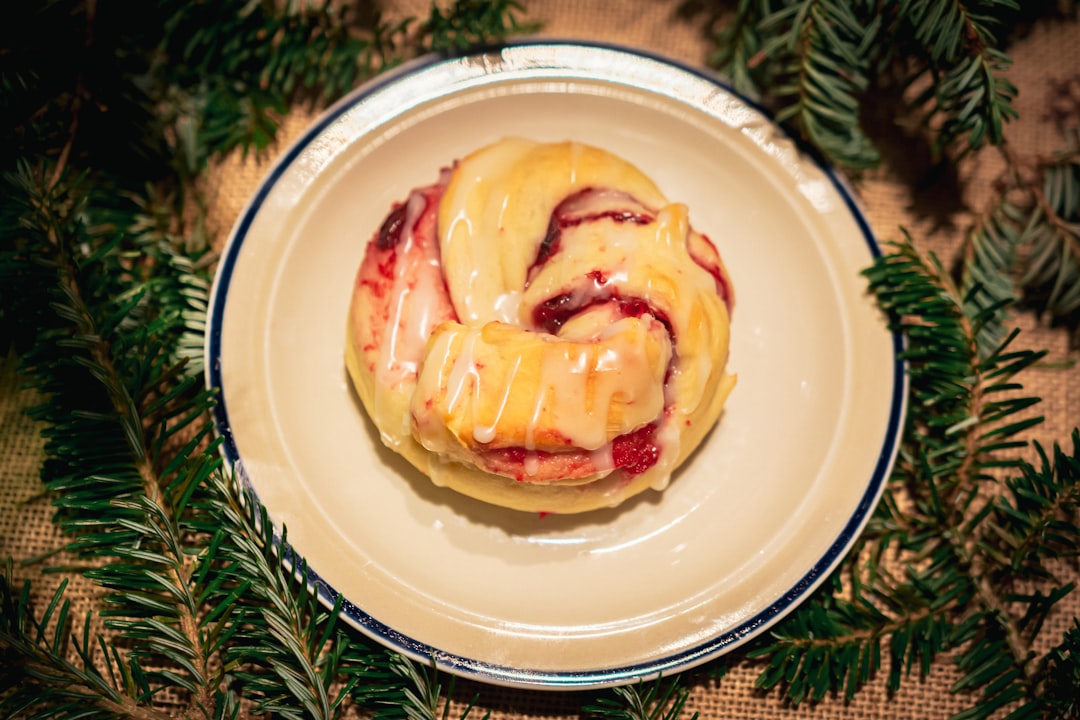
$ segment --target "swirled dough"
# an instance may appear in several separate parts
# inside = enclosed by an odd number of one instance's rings
[[[386,444],[439,484],[484,501],[523,511],[572,513],[613,506],[649,488],[661,490],[717,420],[736,379],[727,371],[732,285],[714,244],[691,227],[686,206],[668,201],[650,179],[630,163],[602,149],[574,142],[544,143],[508,137],[471,153],[394,207],[368,243],[353,289],[345,346],[346,365],[360,399]]]

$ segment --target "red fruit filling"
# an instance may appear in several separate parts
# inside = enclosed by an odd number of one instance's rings
[[[392,248],[400,243],[406,215],[406,204],[397,202],[385,219],[378,232],[375,245],[378,249],[385,250]]]
[[[541,266],[554,254],[558,251],[563,230],[587,222],[608,219],[618,223],[629,222],[646,225],[654,220],[652,215],[630,209],[609,209],[589,211],[589,199],[600,197],[613,198],[630,203],[639,204],[633,197],[620,191],[600,190],[593,188],[587,188],[567,196],[553,211],[545,237],[538,250],[537,256],[529,272],[530,278],[535,269]]]
[[[622,297],[616,288],[589,297],[585,303],[575,299],[571,293],[557,295],[539,304],[533,309],[532,318],[534,326],[553,335],[571,318],[587,308],[614,302],[623,316],[640,318],[646,315],[650,315],[663,324],[670,335],[674,337],[672,327],[668,318],[664,312],[650,306],[645,299],[634,297]]]
[[[583,450],[570,450],[566,452],[530,451],[520,446],[491,450],[481,453],[486,470],[524,482],[534,478],[552,481],[584,477],[596,472],[591,455]],[[612,442],[612,458],[614,467],[632,475],[641,474],[657,463],[661,451],[655,441],[657,424],[651,423],[636,430],[617,437]],[[536,466],[531,476],[526,469],[530,463]]]
[[[732,307],[732,292],[729,279],[719,263],[719,254],[711,240],[706,235],[700,234],[701,239],[712,249],[713,257],[709,258],[699,257],[696,253],[691,253],[692,259],[701,267],[712,275],[716,283],[718,295],[724,300],[730,314]]]
[[[660,450],[655,441],[656,423],[651,423],[641,428],[613,439],[612,454],[614,465],[628,473],[636,475],[644,472],[655,465],[659,457]]]

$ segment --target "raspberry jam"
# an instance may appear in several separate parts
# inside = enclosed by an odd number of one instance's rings
[[[612,441],[612,458],[615,466],[622,469],[628,473],[636,475],[644,472],[656,464],[659,457],[660,451],[655,441],[655,435],[657,427],[655,423],[651,423],[632,432],[619,436]]]
[[[673,329],[665,313],[649,304],[644,298],[624,297],[614,288],[587,298],[585,303],[568,293],[554,296],[537,305],[533,310],[532,319],[534,326],[547,333],[554,334],[573,316],[589,307],[615,302],[622,316],[640,318],[646,315],[650,315],[663,324],[674,339]]]
[[[400,242],[406,214],[406,204],[396,204],[388,215],[379,229],[376,241],[376,247],[382,250],[386,250],[395,247]]]

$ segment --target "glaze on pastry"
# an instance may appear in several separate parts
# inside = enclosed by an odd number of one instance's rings
[[[660,490],[715,423],[736,380],[727,370],[732,286],[714,244],[690,227],[686,206],[668,201],[648,177],[628,162],[601,149],[573,142],[543,143],[509,137],[474,152],[442,171],[436,184],[417,189],[393,209],[369,242],[354,285],[346,334],[346,365],[362,402],[385,443],[438,484],[500,506],[535,512],[572,513],[613,506],[651,487]]]

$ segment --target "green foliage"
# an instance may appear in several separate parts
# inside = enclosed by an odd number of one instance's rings
[[[242,497],[235,492],[236,485],[215,477],[210,486],[216,491],[207,504],[208,519],[219,523],[209,547],[217,550],[221,562],[205,572],[212,582],[201,599],[204,606],[215,609],[217,642],[226,665],[236,668],[232,679],[245,698],[254,701],[259,711],[286,718],[337,718],[356,678],[336,688],[351,641],[348,635],[337,627],[341,598],[329,609],[323,607],[309,579],[305,562],[290,551],[285,533],[275,543],[273,523],[252,496]]]
[[[968,235],[961,271],[961,284],[972,302],[982,306],[1003,302],[1017,302],[1040,315],[1070,327],[1075,334],[1080,327],[1080,148],[1076,127],[1065,127],[1063,133],[1066,145],[1064,149],[1029,165],[1007,153],[1008,168],[1002,180],[1003,189],[997,202]],[[988,346],[1001,337],[1008,319],[1003,315],[983,326],[979,344]]]
[[[930,0],[906,0],[898,3],[897,15],[905,23],[922,57],[920,71],[911,75],[908,82],[915,84],[926,74],[932,81],[910,101],[913,105],[924,110],[927,122],[941,120],[935,143],[942,150],[958,139],[965,139],[969,150],[977,149],[987,142],[998,145],[1003,141],[1003,123],[1017,116],[1012,104],[1017,90],[1004,75],[1012,62],[1003,50],[1004,32],[1014,22],[1019,6],[1014,0],[985,0],[971,3]]]
[[[773,633],[769,640],[755,644],[746,654],[748,658],[767,660],[767,665],[755,682],[756,686],[766,690],[783,687],[786,696],[796,703],[812,700],[822,700],[831,692],[841,692],[846,699],[851,699],[880,670],[883,654],[888,652],[889,616],[858,594],[853,601],[842,598],[839,574],[829,579],[828,586]],[[898,684],[898,678],[890,677],[890,686]],[[894,663],[893,670],[899,670],[900,663]]]
[[[760,50],[766,57],[775,59],[775,74],[770,83],[770,90],[778,107],[776,117],[779,122],[787,121],[828,157],[837,158],[851,168],[874,167],[880,159],[879,154],[860,127],[859,96],[869,88],[869,52],[879,41],[881,17],[848,0],[826,1],[790,4],[762,19],[759,25],[760,32],[770,35]]]
[[[1080,620],[1074,619],[1073,625],[1066,633],[1061,643],[1046,656],[1046,678],[1045,693],[1043,705],[1047,717],[1075,719],[1080,716],[1080,697],[1075,693],[1075,689],[1080,686]]]
[[[19,591],[14,583],[12,564],[9,560],[0,579],[0,638],[5,670],[0,687],[0,710],[8,717],[66,717],[109,718],[120,717],[136,707],[133,697],[148,697],[150,692],[145,677],[134,668],[127,666],[116,652],[110,652],[102,637],[91,632],[91,616],[86,616],[78,633],[70,613],[70,604],[64,599],[65,581],[57,589],[39,617],[35,617],[30,586],[25,583]]]
[[[520,23],[516,13],[523,11],[523,6],[514,0],[457,0],[452,7],[442,11],[433,3],[431,13],[421,27],[423,48],[433,52],[461,51],[473,46],[489,43],[495,38],[534,32],[540,27],[537,23]]]
[[[58,685],[37,684],[46,705],[53,689],[62,696],[72,693],[67,677],[79,670],[80,693],[102,692],[102,703],[117,708],[146,706],[167,687],[187,691],[192,714],[207,718],[234,704],[224,671],[237,658],[257,665],[270,653],[279,677],[295,666],[311,667],[311,653],[321,653],[326,641],[314,644],[293,616],[282,631],[275,614],[262,607],[253,622],[252,607],[270,593],[295,613],[311,614],[310,624],[327,624],[305,595],[306,586],[281,585],[282,564],[264,558],[274,550],[263,527],[236,518],[237,499],[231,486],[223,483],[213,443],[208,445],[210,394],[168,348],[182,344],[195,287],[162,258],[174,257],[172,244],[149,246],[106,221],[121,212],[60,172],[46,179],[28,169],[19,179],[27,205],[17,250],[6,262],[46,269],[48,282],[18,284],[8,289],[51,310],[51,322],[41,326],[33,345],[24,355],[24,373],[44,401],[30,412],[45,425],[47,462],[42,475],[55,500],[57,523],[72,536],[65,549],[86,566],[82,573],[105,591],[100,617],[111,639],[96,641],[114,668],[106,678],[64,663],[59,639],[48,648],[59,656],[41,660],[67,673],[51,675]],[[292,691],[289,698],[307,708],[320,685],[312,682]],[[25,619],[12,628],[14,647],[29,647]],[[252,653],[240,640],[247,637],[261,651]],[[263,564],[240,564],[257,553]],[[38,280],[34,274],[11,273],[25,281]],[[64,638],[64,625],[57,624],[57,639]],[[251,677],[237,670],[241,683]]]
[[[880,152],[866,130],[868,105],[889,96],[920,117],[925,131],[938,155],[961,154],[1003,141],[1003,124],[1017,116],[1013,104],[1017,91],[1005,76],[1011,61],[1006,52],[1006,29],[1014,25],[1020,7],[1012,0],[982,0],[975,2],[928,0],[894,0],[890,2],[835,0],[739,0],[732,14],[715,9],[712,21],[717,45],[708,62],[731,78],[737,90],[761,97],[777,115],[833,163],[856,171],[875,166],[880,162]]]
[[[738,0],[737,6],[732,16],[715,31],[714,47],[708,60],[712,66],[723,69],[736,91],[748,96],[757,96],[759,92],[756,67],[765,57],[762,52],[763,38],[757,30],[757,20],[764,6],[761,0]]]
[[[452,675],[446,678],[432,665],[421,665],[402,655],[394,655],[389,658],[390,676],[382,683],[370,682],[356,687],[352,695],[360,707],[372,708],[372,717],[378,720],[464,720],[472,715],[475,708],[476,696],[455,715],[452,710],[451,698],[455,695],[456,680]],[[365,666],[362,657],[356,666]],[[442,679],[448,679],[445,687]],[[489,717],[490,713],[485,713],[484,718]]]
[[[896,244],[866,272],[872,293],[909,343],[904,353],[910,376],[909,416],[899,457],[883,499],[839,574],[747,654],[765,664],[757,684],[764,688],[781,687],[791,701],[820,700],[835,693],[849,698],[883,667],[888,668],[887,686],[895,691],[907,674],[928,675],[936,658],[951,652],[962,676],[952,690],[971,697],[971,708],[958,717],[984,719],[1005,706],[1015,707],[1016,717],[1038,716],[1051,700],[1044,692],[1050,681],[1046,663],[1034,662],[1036,641],[1052,608],[1074,588],[1057,580],[1052,564],[1076,558],[1080,544],[1080,529],[1075,520],[1080,502],[1080,430],[1073,433],[1071,453],[1055,446],[1049,455],[1036,443],[1037,466],[1014,452],[1026,446],[1022,435],[1042,419],[1031,414],[1039,400],[1023,396],[1016,377],[1045,353],[1011,349],[1015,331],[992,346],[979,346],[986,324],[1000,324],[1005,304],[976,304],[960,293],[937,259],[921,257],[909,240]]]
[[[611,696],[601,696],[583,706],[583,716],[596,720],[676,720],[683,716],[689,693],[677,676],[673,678],[659,677],[650,682],[643,682],[614,688]],[[699,716],[695,712],[690,719],[694,720]]]
[[[996,307],[1005,308],[1019,300],[1013,274],[1019,259],[1019,253],[1025,241],[1023,228],[1016,223],[1023,220],[1011,206],[1003,203],[968,233],[966,240],[966,257],[960,271],[960,286],[970,313]],[[1007,331],[1009,318],[1005,312],[988,314],[979,329],[976,345],[983,354],[1001,343]]]
[[[305,3],[286,3],[282,9],[273,3],[230,0],[216,4],[163,0],[156,5],[166,29],[153,79],[167,89],[175,113],[168,119],[176,131],[180,169],[192,175],[200,170],[209,158],[229,151],[233,147],[264,149],[272,142],[281,116],[298,100],[325,100],[337,97],[380,70],[397,62],[407,39],[408,21],[386,24],[364,4],[344,3],[321,6]]]
[[[1026,211],[1025,237],[1028,253],[1017,283],[1022,287],[1025,301],[1042,313],[1067,321],[1075,328],[1080,322],[1080,146],[1077,128],[1073,128],[1065,134],[1070,139],[1067,148],[1040,164],[1037,168],[1042,180],[1041,186],[1033,186]]]

